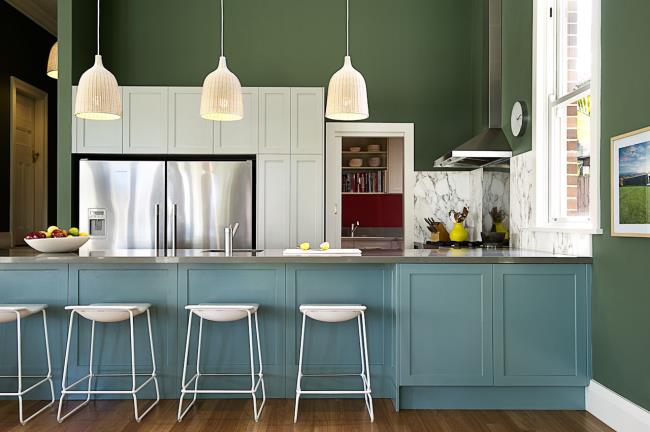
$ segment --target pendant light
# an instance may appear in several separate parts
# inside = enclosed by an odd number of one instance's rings
[[[352,65],[349,53],[349,0],[346,0],[346,54],[343,67],[334,74],[329,81],[326,113],[325,116],[330,119],[335,120],[352,121],[366,119],[369,115],[366,84],[363,76]]]
[[[217,69],[207,75],[203,84],[201,97],[200,112],[201,117],[209,120],[220,121],[234,121],[243,119],[243,104],[240,80],[227,68],[226,61],[224,54],[224,25],[223,0],[221,0],[221,52]]]
[[[94,65],[89,69],[83,73],[79,81],[75,104],[75,114],[78,118],[93,120],[113,120],[118,119],[122,116],[121,96],[117,81],[113,74],[103,67],[99,48],[100,22],[100,0],[97,0],[97,52]]]
[[[51,48],[48,58],[47,65],[47,76],[52,77],[50,78],[58,79],[58,40]]]

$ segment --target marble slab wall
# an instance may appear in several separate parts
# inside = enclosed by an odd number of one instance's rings
[[[421,242],[428,240],[430,235],[424,218],[430,217],[445,224],[447,230],[451,230],[453,223],[449,217],[449,210],[461,211],[464,206],[469,207],[470,213],[465,223],[470,240],[480,240],[480,231],[491,228],[491,218],[487,212],[494,206],[508,210],[510,198],[508,173],[488,172],[479,169],[472,171],[452,171],[416,172],[414,195],[414,206],[415,230],[414,241]],[[484,205],[491,205],[487,210]]]
[[[542,231],[535,228],[535,155],[532,151],[527,153],[513,157],[510,162],[510,229],[511,245],[520,249],[535,250],[563,254],[586,256],[592,256],[592,246],[591,235],[566,232],[558,232]]]

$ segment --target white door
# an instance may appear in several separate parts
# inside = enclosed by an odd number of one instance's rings
[[[163,154],[168,152],[168,92],[167,87],[123,87],[123,153],[140,154]]]
[[[220,127],[215,127],[214,132],[215,136],[214,143],[214,153],[221,154],[256,154],[258,150],[258,88],[242,88],[244,115],[243,120],[224,122],[220,122]]]
[[[323,88],[291,88],[291,154],[322,154],[324,146],[324,92]]]
[[[72,88],[72,107],[73,111],[72,120],[72,153],[84,153],[91,154],[95,153],[110,154],[121,154],[122,150],[123,130],[122,131],[123,122],[122,118],[115,120],[104,121],[80,119],[74,116],[74,106],[77,87]]]
[[[291,92],[289,88],[260,88],[259,91],[259,154],[290,154],[290,149],[291,102]]]
[[[23,238],[27,232],[45,228],[46,212],[45,172],[46,157],[44,147],[47,124],[44,110],[47,104],[45,96],[41,99],[16,91],[15,96],[15,107],[13,111],[14,120],[13,125],[13,145],[11,151],[12,200],[11,213],[11,229],[14,245],[24,244]]]
[[[257,225],[257,248],[266,249],[281,249],[292,247],[289,226],[290,214],[291,178],[290,155],[260,155],[257,159],[257,209],[256,213]]]
[[[342,149],[342,137],[328,137],[326,155],[326,190],[327,192],[325,208],[326,222],[326,235],[332,248],[337,248],[341,247],[341,233],[342,197],[341,193],[342,187],[341,183]]]
[[[323,156],[319,155],[291,155],[291,194],[290,241],[293,246],[303,242],[309,242],[317,247],[324,239],[323,220]]]
[[[169,87],[169,153],[180,154],[212,154],[214,143],[214,126],[216,122],[203,119],[200,114],[201,87]]]

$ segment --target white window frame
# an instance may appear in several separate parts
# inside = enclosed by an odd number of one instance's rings
[[[550,18],[550,7],[555,8],[556,0],[534,0],[533,25],[533,63],[532,134],[536,163],[536,195],[535,230],[546,231],[602,234],[600,216],[600,118],[601,114],[600,93],[601,73],[600,0],[592,0],[592,40],[593,44],[592,61],[592,74],[590,83],[551,103],[548,98],[548,90],[555,82],[558,72],[555,53],[557,41],[557,31],[551,28]],[[557,106],[580,93],[591,89],[591,111],[590,188],[590,203],[589,216],[583,218],[575,217],[560,219],[552,219],[553,200],[553,191],[565,186],[566,176],[553,179],[550,174],[551,155],[552,148],[549,141],[550,135],[552,106]]]

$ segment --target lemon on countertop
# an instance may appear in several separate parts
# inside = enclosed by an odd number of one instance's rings
[[[299,246],[300,249],[306,251],[310,249],[310,243],[306,242],[302,243]]]
[[[320,248],[322,251],[326,251],[329,250],[330,246],[329,242],[324,242],[320,244]]]

